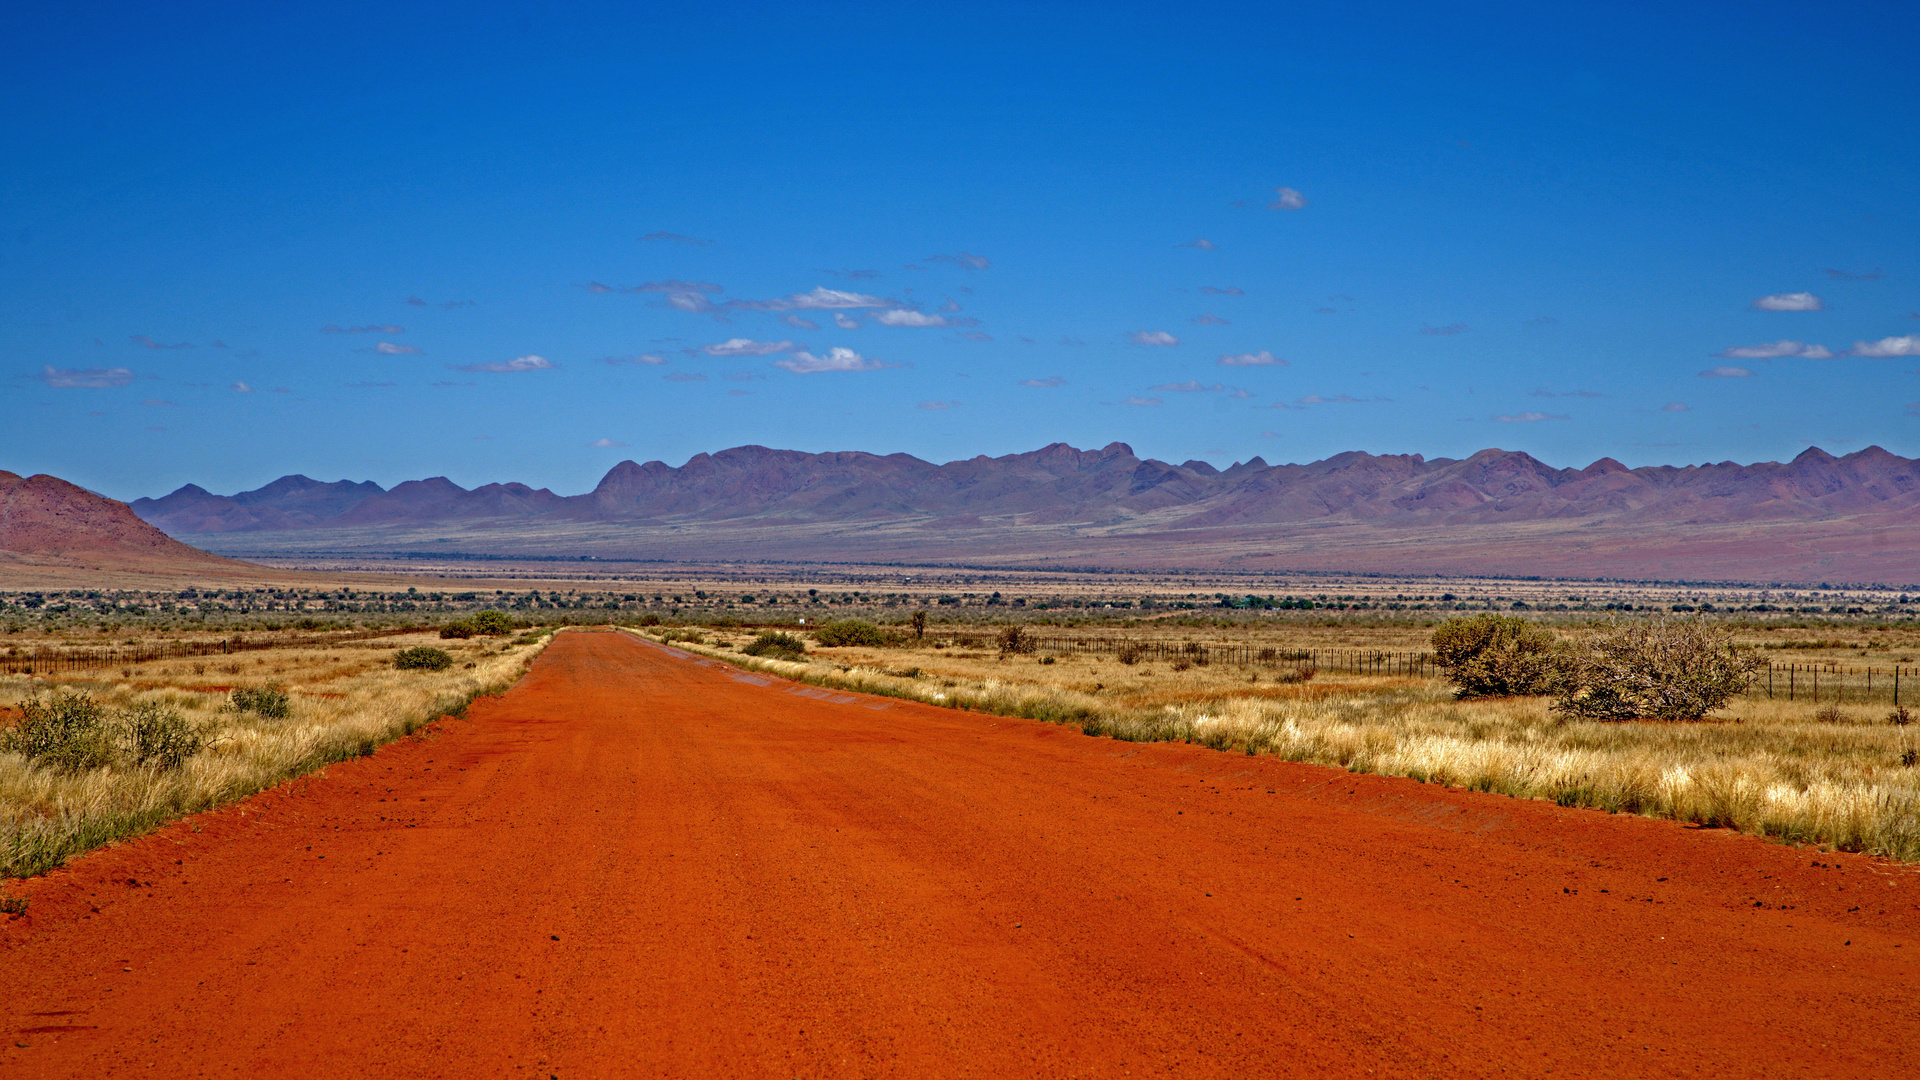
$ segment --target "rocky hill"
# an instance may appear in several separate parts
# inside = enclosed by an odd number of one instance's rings
[[[142,580],[197,576],[211,580],[252,570],[243,563],[206,552],[178,541],[136,515],[126,504],[102,497],[54,476],[44,475],[25,477],[0,469],[0,582],[24,587],[35,582],[125,584],[129,575]]]

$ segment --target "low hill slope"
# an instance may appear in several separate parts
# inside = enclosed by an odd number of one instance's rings
[[[181,543],[137,516],[126,504],[99,496],[66,481],[46,474],[25,477],[0,469],[0,587],[25,588],[124,585],[131,579],[149,582],[182,578],[213,580],[255,575],[258,568]]]

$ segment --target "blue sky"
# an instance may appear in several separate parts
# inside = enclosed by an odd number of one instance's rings
[[[1920,455],[1920,110],[1910,70],[1920,11],[1910,4],[1492,5],[929,5],[883,10],[861,5],[332,5],[292,14],[258,5],[72,5],[11,10],[0,43],[0,393],[0,468],[55,474],[123,499],[195,482],[225,493],[298,471],[318,478],[512,480],[578,493],[621,458],[670,461],[743,443],[954,458],[1119,440],[1160,459],[1306,461],[1349,449],[1454,456],[1497,445],[1564,465],[1782,459],[1810,445]]]

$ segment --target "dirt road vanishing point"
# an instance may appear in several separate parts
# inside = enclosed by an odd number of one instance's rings
[[[1920,882],[1911,870],[1729,834],[1179,746],[1125,744],[1052,726],[796,686],[611,633],[563,633],[519,687],[420,737],[18,885],[31,913],[0,925],[1,1075],[44,1077],[615,1077],[1920,1076]]]

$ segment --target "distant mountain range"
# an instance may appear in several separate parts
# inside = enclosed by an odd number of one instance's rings
[[[1034,452],[935,464],[905,454],[807,453],[748,446],[693,457],[683,466],[622,461],[589,493],[565,496],[515,482],[466,489],[440,476],[394,486],[287,476],[256,490],[223,497],[193,485],[130,505],[146,521],[196,545],[229,552],[440,553],[641,558],[984,562],[1003,565],[1090,565],[1625,576],[1682,579],[1920,581],[1920,463],[1874,446],[1839,458],[1812,447],[1790,462],[1629,468],[1607,458],[1580,469],[1553,468],[1524,453],[1490,449],[1461,460],[1349,452],[1309,464],[1270,465],[1258,458],[1221,470],[1198,460],[1175,465],[1139,457],[1124,443],[1085,452],[1057,442]]]

